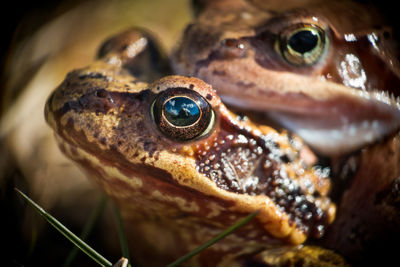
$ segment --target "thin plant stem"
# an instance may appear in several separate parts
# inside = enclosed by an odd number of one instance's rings
[[[257,210],[239,221],[235,224],[228,228],[220,234],[219,235],[204,243],[195,249],[180,258],[168,265],[166,266],[169,267],[176,267],[180,265],[191,258],[212,245],[216,243],[233,232],[247,223],[253,219],[259,212],[258,210]]]
[[[113,208],[115,216],[116,225],[121,247],[122,252],[122,256],[127,259],[130,263],[129,253],[129,249],[125,231],[122,219],[121,214],[118,208],[115,204],[113,204]]]
[[[103,194],[96,207],[91,214],[89,219],[85,225],[85,226],[80,236],[80,238],[84,241],[85,241],[93,229],[95,224],[99,219],[100,216],[103,212],[106,206],[107,200],[107,198]],[[79,251],[78,247],[74,246],[73,248],[68,255],[63,265],[63,267],[69,267],[74,260],[75,260],[76,256]]]
[[[33,207],[54,227],[75,245],[79,248],[100,265],[108,267],[112,267],[112,263],[106,259],[92,248],[84,242],[77,236],[68,229],[60,222],[48,213],[31,199],[18,189],[16,188],[14,189]]]

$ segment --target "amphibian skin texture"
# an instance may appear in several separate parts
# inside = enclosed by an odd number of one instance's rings
[[[397,100],[399,80],[398,62],[386,27],[371,28],[369,20],[377,14],[360,5],[342,1],[329,3],[282,7],[253,1],[235,0],[197,2],[197,19],[186,30],[171,58],[172,70],[169,62],[158,49],[152,37],[142,30],[130,29],[107,40],[100,47],[97,58],[90,66],[70,72],[48,99],[45,110],[46,121],[53,129],[60,149],[75,162],[110,196],[118,203],[124,216],[132,251],[138,264],[160,266],[167,264],[215,236],[247,214],[259,210],[255,219],[239,230],[192,259],[188,266],[249,266],[347,265],[342,257],[325,247],[339,251],[346,239],[335,236],[335,232],[350,235],[348,228],[359,225],[360,219],[347,220],[357,206],[348,203],[376,196],[378,190],[387,212],[397,218],[393,208],[396,196],[388,187],[397,185],[395,179],[400,170],[381,172],[382,177],[372,178],[364,170],[380,162],[367,154],[384,155],[386,167],[399,164],[397,133],[400,126],[399,104]],[[360,186],[359,194],[352,188],[364,178],[377,186]],[[319,155],[324,155],[324,167],[317,162]],[[340,204],[345,215],[338,214],[336,202]],[[331,14],[340,11],[341,19]],[[359,218],[366,218],[361,211]]]
[[[249,110],[249,116],[254,116],[253,112],[262,113],[269,118],[300,135],[307,143],[319,153],[329,156],[338,155],[350,152],[377,141],[398,131],[400,126],[399,98],[400,94],[400,80],[398,48],[391,36],[391,30],[371,7],[367,7],[348,1],[301,1],[284,5],[278,4],[274,1],[238,1],[211,1],[205,5],[199,14],[196,22],[187,28],[180,46],[173,55],[173,65],[176,73],[196,76],[213,85],[224,102],[240,110]]]

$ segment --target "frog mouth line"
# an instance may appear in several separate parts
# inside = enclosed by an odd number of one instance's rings
[[[396,64],[389,68],[378,55],[371,56],[371,60],[377,64],[368,64],[365,74],[371,81],[365,80],[361,87],[353,87],[340,79],[339,72],[334,78],[304,75],[299,69],[287,68],[276,66],[275,58],[267,56],[263,57],[264,53],[257,53],[257,45],[255,55],[250,48],[239,49],[239,53],[221,53],[224,49],[216,49],[210,52],[206,58],[196,63],[193,73],[200,78],[211,84],[216,90],[225,104],[240,110],[262,113],[281,127],[296,133],[302,137],[316,153],[326,156],[336,156],[350,153],[372,144],[392,135],[400,130],[400,75],[395,68]],[[235,41],[242,41],[251,47],[243,38]],[[377,78],[377,72],[383,75]],[[234,51],[238,50],[237,44]]]
[[[257,116],[258,122],[264,124],[273,121],[275,125],[288,130],[297,134],[318,154],[329,157],[351,153],[381,140],[399,131],[400,127],[400,97],[394,92],[373,90],[367,91],[348,87],[341,84],[288,73],[283,74],[285,82],[271,85],[270,81],[274,80],[271,72],[257,65],[253,69],[246,67],[253,65],[250,59],[239,59],[245,62],[230,65],[229,69],[224,68],[224,62],[216,60],[210,62],[207,68],[198,67],[197,71],[198,76],[213,85],[217,90],[224,104],[234,108],[239,111],[245,111],[252,120]],[[255,117],[252,113],[258,113]]]
[[[315,114],[298,114],[274,111],[268,112],[268,115],[281,126],[297,134],[318,153],[323,155],[340,154],[344,154],[351,153],[361,148],[375,143],[394,134],[400,130],[400,97],[394,95],[384,91],[359,91],[360,98],[360,102],[337,108],[342,110],[337,113],[337,117],[328,111],[327,115]],[[345,97],[341,100],[331,99],[332,107],[337,103],[345,103]],[[323,115],[326,119],[324,121]]]

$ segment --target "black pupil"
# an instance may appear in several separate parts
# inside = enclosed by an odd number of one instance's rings
[[[290,37],[288,41],[288,45],[295,51],[299,53],[303,54],[310,51],[316,47],[318,43],[318,33],[314,31],[308,30],[301,30]]]
[[[200,110],[198,106],[194,101],[189,98],[185,97],[175,97],[170,99],[164,104],[163,111],[164,115],[168,121],[172,124],[176,126],[188,126],[193,124],[199,119],[200,115]]]

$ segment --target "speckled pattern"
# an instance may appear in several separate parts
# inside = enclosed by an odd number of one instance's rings
[[[176,74],[191,75],[200,78],[213,86],[225,104],[232,106],[239,110],[249,111],[248,116],[252,117],[254,112],[263,112],[276,121],[286,129],[297,133],[315,151],[326,156],[333,156],[348,153],[389,136],[400,129],[400,72],[399,55],[396,42],[384,20],[375,9],[350,1],[291,1],[281,5],[271,1],[220,0],[208,2],[199,13],[195,22],[187,28],[180,45],[172,55],[173,68]],[[316,28],[323,33],[320,51],[311,64],[295,64],[287,59],[282,51],[288,44],[283,42],[282,34],[286,36],[294,31],[307,27]],[[304,54],[298,61],[309,60],[308,55]]]
[[[301,246],[308,238],[322,238],[321,243],[347,252],[345,237],[329,233],[325,240],[323,234],[336,217],[336,206],[329,197],[332,180],[330,169],[316,166],[316,157],[298,136],[287,131],[295,132],[317,153],[329,157],[333,165],[343,155],[383,141],[374,153],[390,152],[388,141],[400,127],[398,54],[388,30],[375,12],[358,4],[347,2],[294,2],[281,7],[269,1],[222,0],[218,1],[201,1],[195,22],[187,27],[182,40],[171,57],[172,68],[175,73],[199,77],[173,76],[168,62],[147,33],[132,28],[108,40],[101,46],[98,59],[88,67],[72,71],[49,98],[45,111],[47,123],[53,128],[61,150],[80,165],[95,182],[119,204],[129,227],[131,242],[140,262],[164,265],[214,236],[246,214],[259,210],[256,219],[194,259],[191,264],[229,266],[233,263],[292,264],[321,262],[337,265],[346,265],[334,252],[315,247]],[[361,225],[358,229],[370,229],[361,219],[370,216],[370,211],[354,210],[361,201],[357,189],[351,188],[357,192],[349,195],[335,188],[335,197],[341,198],[342,217],[331,228],[350,237],[355,233],[348,227]],[[189,125],[174,125],[163,112],[167,101],[172,95],[202,101],[198,120]],[[373,194],[365,199],[376,198],[372,208],[382,205],[391,212],[396,205],[398,183],[392,175],[381,171],[383,177],[368,187]],[[304,31],[315,28],[322,39],[312,59],[302,52],[296,54],[288,41],[297,30]],[[353,154],[354,163],[369,170],[369,156]],[[354,166],[355,184],[371,176]],[[265,125],[272,120],[287,130],[278,131]],[[396,164],[396,152],[386,164]],[[361,215],[353,221],[347,219],[354,213]],[[241,112],[240,116],[230,112],[229,107]],[[334,169],[335,179],[344,178]]]
[[[47,121],[54,129],[61,150],[80,165],[104,190],[119,203],[127,219],[138,225],[135,232],[162,251],[167,242],[175,244],[179,241],[181,245],[166,250],[159,258],[177,257],[205,241],[244,215],[260,209],[257,219],[197,259],[204,264],[224,256],[223,261],[229,261],[239,256],[257,251],[262,247],[280,244],[298,244],[304,242],[308,235],[318,237],[334,218],[335,208],[327,196],[330,185],[329,177],[317,169],[312,168],[312,163],[299,156],[305,147],[298,138],[292,139],[286,132],[280,133],[266,126],[260,126],[248,120],[239,119],[225,107],[211,86],[198,79],[179,76],[167,76],[151,84],[143,82],[132,75],[128,66],[133,66],[135,61],[123,52],[110,50],[104,57],[85,68],[70,72],[64,81],[48,99],[45,112]],[[152,113],[152,104],[159,93],[178,88],[194,91],[208,101],[215,115],[214,121],[206,134],[192,140],[180,141],[163,133],[155,123]],[[148,240],[152,235],[149,230],[157,221],[163,225],[159,238]],[[128,31],[122,34],[125,38]]]

